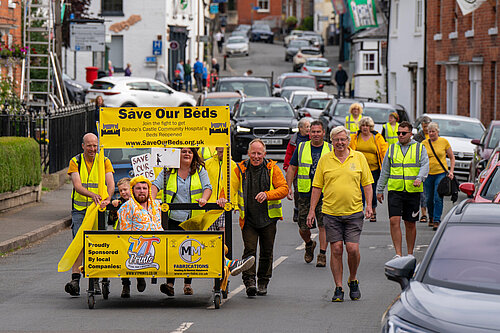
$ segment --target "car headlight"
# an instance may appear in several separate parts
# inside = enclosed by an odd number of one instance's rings
[[[296,128],[292,128],[292,132],[295,133],[299,131],[298,127]]]
[[[252,130],[249,128],[243,127],[238,125],[237,128],[237,132],[249,132]]]
[[[420,333],[433,332],[420,327],[403,320],[396,316],[393,315],[389,317],[389,319],[384,327],[383,332],[390,333]]]

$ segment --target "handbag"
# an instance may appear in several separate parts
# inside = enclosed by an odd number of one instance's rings
[[[446,173],[446,175],[439,183],[437,189],[438,194],[442,197],[447,196],[452,196],[454,193],[454,187],[458,188],[458,186],[456,186],[455,182],[457,182],[455,178],[451,179],[448,176],[449,172],[446,169],[441,161],[437,156],[432,144],[431,140],[429,138],[429,144],[434,155],[443,169]]]

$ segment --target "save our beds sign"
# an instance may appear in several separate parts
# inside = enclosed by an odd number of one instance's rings
[[[159,147],[185,147],[228,146],[230,142],[229,129],[230,123],[228,106],[211,106],[209,107],[180,107],[176,108],[166,107],[139,107],[101,108],[99,127],[99,133],[101,145],[106,148],[136,148]]]

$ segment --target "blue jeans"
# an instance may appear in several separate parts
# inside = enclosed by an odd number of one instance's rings
[[[345,97],[345,90],[346,86],[344,83],[343,85],[337,84],[337,97],[340,97],[342,94],[342,97]]]
[[[86,213],[86,209],[80,211],[75,209],[72,209],[71,216],[72,214],[72,224],[71,226],[72,230],[72,234],[73,238],[75,237],[78,231],[81,226],[84,219]]]
[[[428,211],[429,216],[432,217],[434,222],[440,222],[443,209],[443,198],[439,196],[437,192],[437,188],[439,183],[447,174],[443,172],[443,173],[432,175],[428,175],[428,176],[424,183],[424,188],[426,199],[426,204]]]
[[[191,74],[184,76],[184,80],[186,92],[191,91],[193,91],[192,84],[192,79]]]
[[[380,176],[381,171],[380,169],[376,169],[378,170],[371,171],[374,182],[372,185],[372,194],[373,192],[372,201],[372,209],[375,210],[377,206],[376,189],[377,183]],[[364,191],[362,186],[361,185],[361,189],[362,197],[363,207],[365,207],[365,196]]]

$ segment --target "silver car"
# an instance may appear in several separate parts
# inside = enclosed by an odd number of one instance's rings
[[[225,46],[225,52],[227,57],[234,55],[243,55],[248,56],[249,54],[249,45],[248,41],[245,37],[239,36],[232,36],[228,38],[228,39]]]
[[[329,84],[332,82],[332,72],[331,68],[328,63],[328,60],[324,58],[308,58],[302,67],[300,72],[314,76],[315,76],[317,81],[322,82]]]

